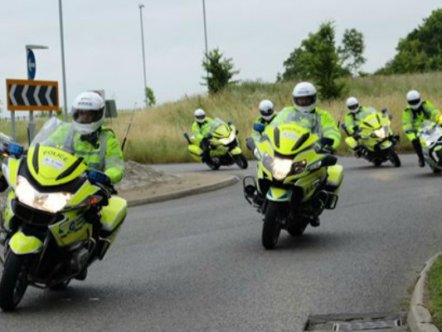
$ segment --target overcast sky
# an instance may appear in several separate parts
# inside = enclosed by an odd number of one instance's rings
[[[176,100],[186,95],[205,93],[205,87],[200,84],[204,73],[201,65],[204,49],[204,38],[202,0],[63,0],[63,16],[68,106],[79,92],[91,89],[105,89],[107,99],[115,99],[118,108],[132,108],[136,102],[139,107],[143,99],[143,73],[139,3],[144,4],[143,15],[147,70],[147,83],[153,90],[159,103]],[[433,10],[442,7],[442,0],[312,0],[306,1],[288,0],[205,0],[209,49],[219,48],[226,57],[232,58],[236,68],[240,70],[237,79],[274,81],[278,72],[283,72],[282,63],[309,33],[316,32],[320,24],[329,21],[335,21],[336,40],[340,44],[344,30],[354,28],[363,33],[366,49],[364,55],[368,60],[362,69],[370,73],[381,67],[395,55],[398,41],[420,25]],[[36,80],[58,80],[62,89],[61,51],[58,0],[0,0],[0,99],[5,109],[5,78],[25,79],[27,74],[25,44],[47,45],[49,50],[35,50],[37,69]],[[61,106],[63,96],[60,90]]]

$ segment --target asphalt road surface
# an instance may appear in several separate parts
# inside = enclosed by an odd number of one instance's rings
[[[165,202],[131,208],[117,240],[103,261],[91,266],[86,282],[74,281],[66,291],[56,292],[29,288],[17,311],[11,314],[0,314],[0,331],[262,331],[302,331],[308,315],[342,313],[400,312],[408,310],[407,299],[424,262],[442,247],[442,176],[433,175],[428,167],[422,169],[417,166],[417,156],[402,156],[403,168],[386,167],[374,168],[365,161],[348,158],[339,159],[345,168],[345,176],[337,209],[323,212],[320,228],[308,228],[303,238],[292,238],[283,231],[277,250],[267,251],[261,247],[261,217],[243,198],[241,183],[217,191]],[[210,172],[202,164],[157,166],[167,172],[199,171]],[[249,169],[225,168],[218,171],[242,176],[254,173],[256,163],[251,163]]]

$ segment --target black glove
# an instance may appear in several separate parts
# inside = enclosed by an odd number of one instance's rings
[[[320,140],[319,145],[320,143],[320,148],[318,152],[320,153],[331,154],[333,153],[333,149],[332,147],[334,140],[326,137],[322,137]]]

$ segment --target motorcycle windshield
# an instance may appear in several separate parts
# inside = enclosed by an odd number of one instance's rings
[[[219,138],[227,138],[231,135],[231,131],[229,126],[222,120],[218,118],[215,118],[211,126],[211,132],[214,137]]]
[[[68,143],[69,135],[73,135],[75,131],[72,124],[53,117],[44,123],[44,124],[38,133],[34,138],[31,143],[30,148],[34,147],[38,144],[41,146],[45,146],[54,147],[69,153],[73,153],[72,148]]]
[[[86,171],[87,167],[80,157],[74,156],[73,145],[73,138],[76,133],[72,125],[56,118],[52,118],[46,122],[32,141],[26,158],[28,168],[33,178],[42,186],[52,186],[65,184],[79,177]]]
[[[380,128],[381,128],[382,124],[381,125],[381,120],[378,114],[376,113],[372,113],[367,116],[367,117],[363,119],[362,123],[362,127],[366,127],[367,129],[376,130]]]

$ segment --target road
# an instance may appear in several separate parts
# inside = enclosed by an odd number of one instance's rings
[[[396,312],[407,310],[407,299],[423,263],[440,249],[442,236],[442,178],[432,174],[429,168],[418,168],[416,156],[402,156],[403,167],[397,169],[389,166],[374,168],[364,161],[348,158],[339,159],[345,168],[345,177],[337,210],[323,212],[319,229],[308,228],[304,237],[295,240],[283,232],[277,250],[265,251],[261,245],[261,216],[243,200],[241,183],[217,191],[165,202],[132,208],[115,244],[103,261],[91,267],[86,282],[73,281],[67,291],[53,292],[30,288],[16,313],[1,315],[0,331],[283,331],[301,331],[309,314]],[[157,166],[168,172],[207,171],[202,164]],[[245,171],[232,167],[219,171],[241,176],[254,173],[255,163]]]

